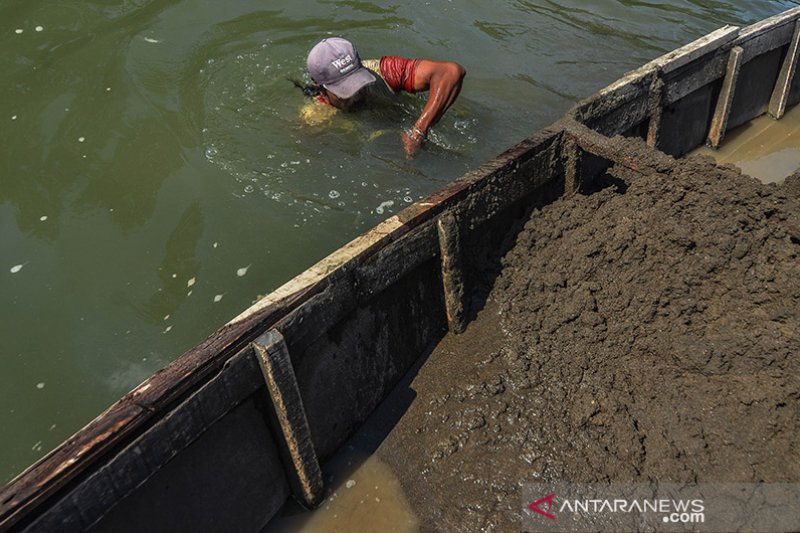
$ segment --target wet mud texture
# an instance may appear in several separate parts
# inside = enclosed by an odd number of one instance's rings
[[[490,294],[490,304],[463,336],[447,336],[418,373],[411,386],[418,396],[378,452],[398,472],[426,530],[463,531],[519,531],[522,507],[521,484],[552,481],[593,482],[800,482],[800,257],[800,207],[784,187],[761,184],[731,167],[717,168],[710,159],[658,160],[659,174],[612,167],[594,192],[560,200],[533,213],[503,262],[503,270]]]
[[[791,197],[800,200],[800,168],[791,175],[792,176],[787,177],[783,185],[787,194]]]

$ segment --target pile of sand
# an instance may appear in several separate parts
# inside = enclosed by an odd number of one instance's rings
[[[484,313],[453,349],[448,363],[427,362],[413,383],[418,398],[386,443],[386,456],[407,474],[404,483],[424,520],[448,530],[505,530],[518,527],[520,485],[540,481],[619,481],[701,482],[800,481],[800,205],[781,187],[761,184],[731,168],[720,168],[704,158],[669,162],[662,171],[643,174],[613,167],[594,193],[565,198],[533,213],[504,262],[489,299],[500,309]],[[505,333],[487,352],[487,333],[499,323]]]

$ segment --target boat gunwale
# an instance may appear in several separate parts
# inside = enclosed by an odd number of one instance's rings
[[[512,171],[534,156],[549,148],[562,135],[559,128],[545,128],[494,158],[364,233],[293,278],[205,339],[202,343],[184,353],[113,404],[71,437],[21,473],[0,489],[0,529],[12,526],[29,510],[35,508],[79,478],[107,453],[123,448],[158,421],[160,413],[166,413],[201,388],[206,381],[218,373],[227,362],[254,340],[309,301],[353,265],[365,261],[389,245],[491,184],[493,178]]]

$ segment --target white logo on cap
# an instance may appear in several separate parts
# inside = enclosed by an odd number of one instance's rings
[[[340,74],[344,74],[350,70],[355,66],[353,63],[353,58],[348,54],[343,58],[334,60],[331,64],[335,67],[340,70]]]

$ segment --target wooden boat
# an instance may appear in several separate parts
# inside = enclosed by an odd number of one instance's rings
[[[800,7],[745,28],[725,27],[637,69],[577,105],[564,118],[359,237],[272,293],[164,369],[159,371],[0,491],[0,530],[31,531],[134,530],[138,531],[257,530],[264,526],[292,494],[311,507],[321,500],[324,488],[319,466],[356,430],[420,356],[449,330],[458,333],[472,317],[470,305],[479,269],[526,207],[575,193],[614,164],[636,169],[648,163],[627,157],[617,136],[645,138],[651,149],[677,157],[702,144],[719,145],[727,131],[767,112],[777,119],[800,100],[800,77],[795,76],[800,40]]]

